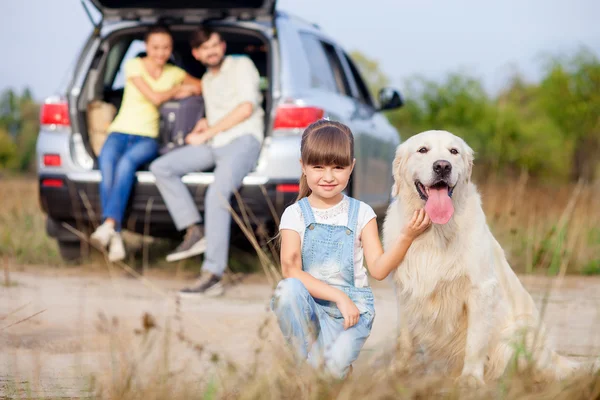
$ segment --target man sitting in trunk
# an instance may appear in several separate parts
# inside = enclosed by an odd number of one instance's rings
[[[178,230],[186,230],[184,241],[167,257],[167,261],[174,261],[198,255],[206,252],[202,268],[208,272],[191,287],[180,291],[180,295],[220,295],[224,291],[221,280],[228,263],[231,217],[228,206],[232,194],[241,186],[243,179],[256,166],[264,134],[263,110],[261,106],[262,98],[259,85],[259,74],[251,59],[247,57],[225,56],[226,44],[218,33],[206,28],[200,28],[190,37],[193,57],[208,68],[202,79],[206,118],[199,120],[192,131],[186,138],[187,145],[173,150],[157,159],[151,164],[150,169],[156,178],[156,183]],[[205,198],[205,220],[202,229],[202,221],[189,190],[181,180],[182,176],[190,172],[206,170],[214,166],[214,182],[209,186]]]

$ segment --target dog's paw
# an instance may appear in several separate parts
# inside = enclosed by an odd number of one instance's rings
[[[463,374],[458,377],[455,382],[458,387],[462,389],[475,389],[483,387],[486,384],[482,378],[472,374]]]

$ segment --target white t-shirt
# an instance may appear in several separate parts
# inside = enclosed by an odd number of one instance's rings
[[[205,100],[205,112],[208,124],[212,126],[242,103],[249,102],[253,104],[253,111],[250,117],[233,127],[214,136],[210,142],[213,147],[220,147],[229,143],[242,135],[251,134],[262,144],[264,133],[264,111],[262,107],[262,94],[260,90],[260,75],[252,60],[246,56],[234,56],[228,55],[224,59],[220,69],[216,74],[208,70],[202,77],[202,89]]]
[[[369,221],[377,216],[371,207],[363,202],[359,202],[359,209],[357,221],[357,235],[355,235],[354,254],[354,263],[355,287],[369,287],[367,272],[363,260],[363,251],[361,239],[361,234],[363,229]],[[343,226],[348,226],[349,198],[346,195],[338,204],[326,209],[319,209],[311,207],[316,223]],[[296,231],[299,235],[302,243],[306,226],[299,203],[294,203],[286,208],[281,218],[279,230],[287,229]]]

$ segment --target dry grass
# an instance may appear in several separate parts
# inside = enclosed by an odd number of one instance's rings
[[[293,363],[288,352],[269,336],[269,317],[261,324],[258,333],[248,332],[248,342],[256,335],[260,340],[253,359],[242,365],[227,360],[222,354],[211,352],[205,343],[198,343],[188,337],[179,323],[181,319],[191,317],[178,312],[169,323],[161,325],[150,314],[144,314],[134,334],[123,335],[117,332],[118,320],[100,316],[96,329],[110,333],[111,361],[104,372],[91,376],[86,386],[78,389],[70,388],[69,392],[77,392],[75,396],[64,394],[49,396],[40,395],[29,382],[0,383],[0,399],[2,394],[21,399],[57,399],[76,398],[116,400],[253,399],[420,399],[438,398],[453,399],[556,399],[572,400],[600,398],[600,375],[581,375],[562,382],[536,382],[533,371],[527,369],[518,373],[510,369],[499,380],[478,388],[464,387],[450,378],[427,373],[422,366],[414,365],[408,370],[394,370],[394,355],[382,353],[372,358],[368,366],[357,369],[346,381],[328,379],[321,372]],[[198,360],[200,368],[188,369],[188,364],[178,364],[174,355],[182,346]]]
[[[33,178],[4,178],[0,179],[0,261],[9,262],[12,267],[23,265],[39,265],[59,267],[66,265],[61,257],[56,241],[48,236],[46,232],[46,218],[40,207],[37,181]],[[125,240],[128,251],[127,263],[135,269],[140,270],[148,266],[157,267],[172,268],[174,264],[167,264],[164,260],[166,253],[171,249],[173,244],[166,240],[154,239],[124,231],[123,235]],[[253,258],[249,263],[249,258],[244,249],[233,247],[232,254],[237,255],[232,263],[236,270],[247,272],[259,268],[257,261]],[[92,268],[103,267],[105,261],[103,256],[87,245],[88,257],[84,261],[83,266]],[[196,259],[182,261],[177,264],[176,273],[193,271],[197,273],[198,263]]]
[[[426,399],[433,398],[456,399],[596,399],[600,398],[600,375],[580,375],[562,382],[536,382],[533,371],[528,370],[518,373],[510,369],[498,380],[483,387],[470,387],[462,385],[454,379],[442,376],[429,374],[421,366],[411,366],[410,371],[398,371],[394,369],[393,357],[382,355],[374,358],[368,367],[355,372],[345,380],[328,379],[322,372],[295,363],[287,356],[288,352],[266,340],[263,333],[259,332],[263,337],[264,348],[257,349],[255,360],[246,365],[236,365],[214,354],[210,355],[211,365],[198,372],[198,378],[191,380],[180,379],[176,374],[164,367],[169,361],[166,355],[150,373],[142,372],[144,360],[129,364],[123,368],[109,382],[97,380],[95,385],[89,389],[90,397],[112,400],[207,399],[311,399]],[[199,358],[207,358],[202,346],[178,334],[178,340],[187,342]],[[165,343],[164,336],[155,336],[150,345],[165,348],[159,345]],[[149,328],[143,335],[150,336]],[[269,352],[265,351],[264,347],[269,347]]]
[[[514,270],[519,272],[560,274],[575,273],[600,274],[600,188],[587,185],[542,186],[529,182],[525,174],[518,180],[500,183],[494,180],[480,182],[478,186],[482,194],[483,205],[492,230],[504,248]],[[45,218],[40,209],[36,180],[24,179],[3,179],[0,183],[0,255],[7,255],[12,263],[23,264],[63,265],[55,241],[47,237],[45,229]],[[248,261],[248,255],[243,252],[236,258],[234,249],[233,267],[245,270],[256,269],[261,260]],[[153,246],[149,262],[153,266],[159,265],[168,246],[164,246]],[[240,218],[250,221],[253,216],[241,214]],[[135,260],[128,260],[131,265]],[[148,261],[146,254],[144,262]]]
[[[478,389],[463,388],[450,379],[426,373],[419,365],[412,366],[409,372],[394,370],[394,354],[383,352],[370,360],[369,366],[356,370],[349,379],[342,381],[327,379],[321,373],[297,365],[270,335],[273,320],[269,313],[256,333],[248,332],[248,340],[259,338],[254,358],[243,365],[236,364],[218,353],[208,351],[207,343],[199,343],[188,337],[180,324],[184,317],[178,307],[170,323],[159,328],[151,315],[144,314],[140,329],[124,337],[110,330],[118,323],[102,317],[97,329],[111,333],[112,362],[103,375],[94,375],[83,392],[84,397],[113,400],[150,399],[373,399],[473,398],[480,399],[600,399],[600,376],[580,376],[564,382],[536,383],[533,372],[527,370],[519,373],[510,370],[498,381]],[[488,217],[494,231],[517,269],[533,272],[580,272],[597,261],[598,251],[597,230],[600,212],[593,187],[578,186],[554,188],[532,187],[524,179],[508,184],[480,184]],[[31,254],[30,244],[34,242],[36,251],[53,248],[54,244],[45,235],[42,216],[37,205],[35,183],[23,179],[3,183],[2,192],[19,196],[3,196],[0,214],[3,253],[20,262],[42,262],[46,259]],[[263,247],[249,226],[254,217],[243,208],[240,215],[234,213],[234,218],[254,248],[263,271],[273,284],[280,278],[273,243]],[[191,380],[173,361],[175,346],[183,346],[196,356],[203,368],[193,371]],[[17,383],[5,384],[4,392],[22,398],[35,398]],[[137,276],[134,270],[127,265],[119,263],[120,267]],[[30,225],[22,225],[21,218],[30,221]],[[151,284],[138,275],[144,285]]]
[[[551,275],[564,275],[568,273],[600,274],[600,187],[596,185],[573,184],[558,186],[536,184],[528,181],[527,175],[523,175],[516,181],[500,183],[494,181],[484,182],[479,185],[485,212],[492,231],[505,250],[512,267],[515,271],[522,273],[547,273]]]
[[[12,262],[27,264],[61,265],[62,263],[56,243],[46,236],[45,218],[40,209],[37,185],[34,179],[3,178],[0,181],[0,255],[9,257]]]

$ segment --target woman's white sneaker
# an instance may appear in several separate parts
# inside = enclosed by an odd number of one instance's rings
[[[108,255],[109,262],[116,262],[125,259],[126,254],[124,245],[123,240],[119,232],[115,232],[110,239]]]
[[[96,247],[103,249],[108,246],[112,236],[116,233],[112,224],[105,222],[99,226],[92,234],[90,238],[91,243]]]

